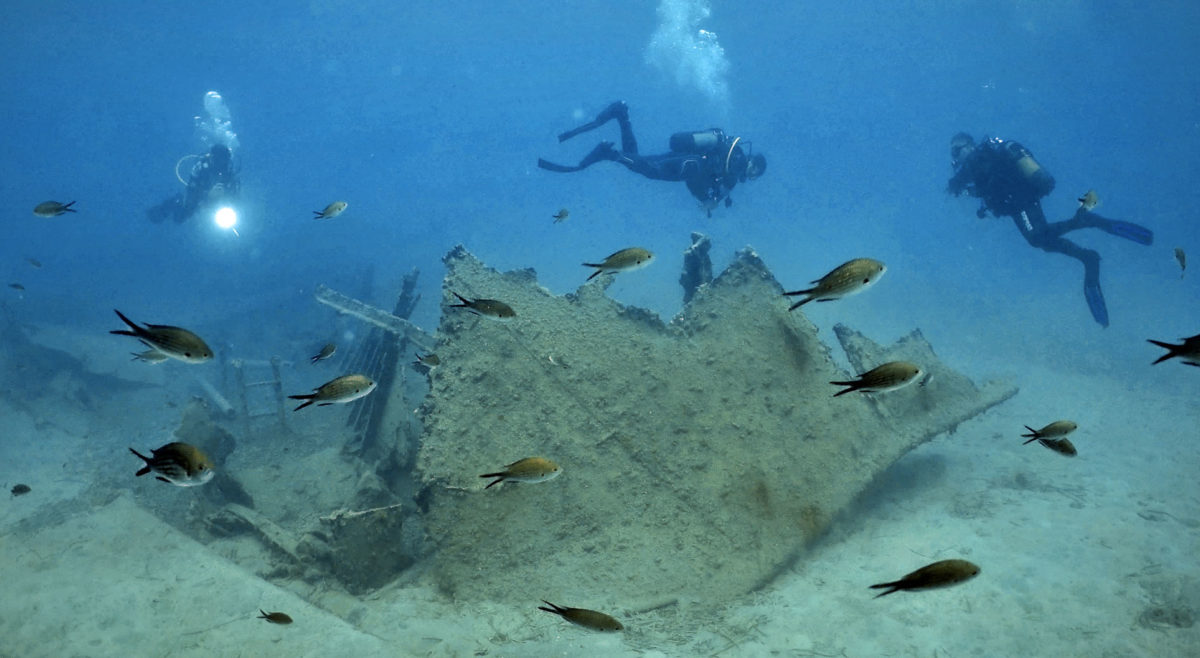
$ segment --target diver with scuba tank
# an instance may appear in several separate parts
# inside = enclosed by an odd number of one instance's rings
[[[575,166],[560,165],[539,158],[538,166],[549,171],[564,173],[580,171],[600,161],[614,161],[650,179],[685,183],[689,191],[700,203],[710,218],[712,210],[722,204],[728,208],[732,203],[730,192],[740,182],[757,179],[765,171],[766,161],[763,155],[754,153],[748,140],[727,136],[719,129],[673,134],[670,139],[670,152],[657,155],[641,155],[630,123],[627,104],[617,101],[601,111],[593,121],[558,135],[559,143],[600,127],[614,119],[618,122],[621,134],[621,149],[617,150],[612,142],[601,142]]]
[[[171,196],[147,211],[148,218],[155,223],[160,223],[170,218],[177,223],[184,222],[202,208],[220,203],[228,203],[238,195],[239,183],[233,160],[233,149],[238,146],[238,137],[232,130],[229,110],[218,92],[210,91],[204,97],[205,117],[197,116],[193,118],[200,141],[209,148],[207,153],[187,155],[176,162],[175,177],[186,186],[184,191]],[[186,181],[180,170],[187,162],[191,164]]]
[[[989,213],[996,217],[1009,216],[1029,244],[1048,252],[1064,254],[1080,261],[1084,266],[1084,294],[1094,320],[1106,328],[1110,322],[1099,279],[1100,256],[1096,251],[1084,248],[1064,238],[1062,234],[1082,228],[1095,228],[1144,245],[1151,245],[1154,232],[1137,224],[1105,218],[1093,212],[1094,205],[1083,202],[1070,219],[1052,223],[1047,221],[1039,201],[1054,189],[1055,179],[1041,167],[1030,151],[1017,142],[991,138],[977,144],[969,134],[959,132],[951,139],[950,152],[955,175],[948,181],[947,192],[957,197],[965,193],[982,201],[976,215],[981,219]]]

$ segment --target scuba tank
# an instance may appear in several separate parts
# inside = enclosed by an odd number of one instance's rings
[[[723,142],[725,137],[721,130],[715,128],[703,131],[674,133],[670,138],[669,144],[671,152],[680,153],[706,153]]]
[[[1007,143],[1005,147],[1017,170],[1032,186],[1039,198],[1046,196],[1055,188],[1055,179],[1041,167],[1030,151],[1017,142],[1012,141]]]

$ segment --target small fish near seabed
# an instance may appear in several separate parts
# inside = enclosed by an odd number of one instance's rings
[[[282,612],[272,612],[268,613],[260,609],[260,614],[259,619],[265,619],[268,623],[286,625],[293,623],[292,617]]]
[[[888,270],[883,263],[869,258],[857,258],[844,263],[819,279],[812,281],[813,287],[806,289],[783,293],[787,296],[806,295],[803,299],[791,305],[788,310],[793,310],[813,300],[822,302],[835,300],[861,292],[877,281]]]
[[[169,359],[167,355],[155,349],[150,349],[142,352],[132,352],[132,360],[141,361],[150,364],[159,364]]]
[[[195,364],[203,363],[213,358],[213,352],[199,336],[188,330],[174,326],[143,323],[145,328],[138,326],[118,310],[113,309],[120,318],[131,330],[111,330],[111,334],[137,337],[145,345],[169,357],[188,363]]]
[[[918,380],[923,375],[923,370],[915,364],[903,361],[896,361],[883,364],[859,376],[858,379],[845,381],[833,381],[829,384],[848,387],[833,395],[837,397],[852,392],[879,392],[894,391],[909,385]]]
[[[418,353],[419,354],[415,354],[415,360],[411,363],[415,368],[428,370],[432,370],[440,365],[440,358],[434,353],[422,355]]]
[[[1077,199],[1080,204],[1080,208],[1085,211],[1091,212],[1101,203],[1098,195],[1095,190],[1088,190],[1085,194]]]
[[[12,497],[16,497],[21,496],[27,494],[31,492],[31,487],[25,484],[17,484],[11,488],[10,494],[11,492]]]
[[[589,281],[603,273],[615,273],[635,270],[649,265],[654,259],[654,254],[648,250],[640,247],[632,247],[623,249],[611,254],[599,263],[583,263],[583,266],[597,268],[587,279]]]
[[[564,221],[569,218],[569,211],[565,208],[561,208],[556,214],[552,215],[553,220],[554,218],[554,223],[560,223]]]
[[[39,217],[48,218],[62,215],[68,212],[78,212],[71,207],[77,202],[74,201],[64,204],[54,201],[47,201],[37,205],[33,210],[33,214]]]
[[[338,377],[314,389],[315,393],[287,396],[291,399],[306,400],[293,410],[299,410],[315,403],[319,406],[326,406],[334,404],[345,404],[362,398],[374,391],[377,383],[364,375],[358,374],[351,374]]]
[[[135,474],[139,477],[153,472],[158,480],[181,487],[200,486],[210,481],[214,474],[212,461],[201,450],[189,444],[180,442],[172,442],[152,451],[152,456],[148,458],[130,447],[130,451],[145,462],[145,466]]]
[[[332,219],[343,213],[348,208],[348,203],[344,201],[336,201],[326,206],[323,210],[317,211],[313,211],[314,216],[313,219],[321,220]]]
[[[1065,456],[1072,457],[1077,456],[1077,451],[1072,442],[1066,438],[1049,439],[1039,438],[1037,441],[1043,446],[1055,452]]]
[[[1024,426],[1029,433],[1021,434],[1022,438],[1028,438],[1023,445],[1037,440],[1046,439],[1054,439],[1063,437],[1071,433],[1077,429],[1077,423],[1067,420],[1059,420],[1051,423],[1040,429],[1036,430],[1029,426]]]
[[[951,559],[933,563],[910,573],[898,580],[869,586],[873,589],[887,588],[887,590],[876,596],[877,599],[900,590],[911,591],[927,590],[944,587],[967,581],[980,573],[980,567],[968,561],[957,559]]]
[[[564,607],[543,600],[547,607],[539,606],[537,609],[555,614],[572,623],[592,630],[610,632],[621,631],[624,627],[618,620],[607,614],[587,609]]]
[[[540,483],[556,478],[562,471],[561,467],[552,461],[539,457],[530,457],[508,464],[503,471],[479,475],[480,478],[497,478],[485,487],[486,489],[503,482]]]
[[[1168,350],[1168,352],[1157,359],[1152,364],[1157,364],[1171,358],[1179,357],[1183,363],[1187,365],[1200,367],[1200,333],[1191,337],[1184,338],[1182,343],[1178,345],[1151,339],[1147,339],[1150,343]]]
[[[1182,247],[1174,247],[1174,256],[1179,265],[1181,271],[1180,278],[1183,279],[1186,268],[1186,253]]]
[[[311,358],[311,363],[316,363],[328,359],[334,355],[337,348],[334,343],[327,343],[320,349],[318,353]]]
[[[474,299],[468,299],[455,292],[451,292],[461,303],[450,304],[450,308],[464,308],[474,314],[498,321],[507,322],[516,317],[515,310],[507,304],[498,300],[478,298]]]

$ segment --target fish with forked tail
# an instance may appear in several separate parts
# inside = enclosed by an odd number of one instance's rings
[[[480,475],[481,478],[497,478],[492,482],[488,484],[485,489],[489,488],[501,482],[513,482],[536,483],[548,481],[558,476],[562,470],[560,466],[550,460],[539,457],[530,457],[508,464],[502,471]]]
[[[464,308],[474,314],[497,321],[506,322],[516,317],[516,313],[512,307],[505,303],[497,300],[480,298],[470,299],[464,297],[455,292],[451,293],[459,299],[460,303],[449,305],[453,308]]]
[[[831,381],[830,384],[849,387],[833,395],[837,397],[852,392],[881,392],[898,390],[918,380],[923,373],[922,369],[915,364],[903,361],[896,361],[883,364],[861,375],[856,380],[838,381]]]
[[[555,614],[572,623],[592,630],[613,632],[623,630],[623,625],[615,618],[607,614],[587,609],[564,607],[543,600],[547,607],[539,606],[537,609]]]
[[[188,363],[196,364],[205,362],[213,358],[213,352],[199,336],[189,330],[174,326],[144,323],[144,328],[133,322],[118,310],[114,309],[119,318],[128,326],[130,330],[111,330],[111,334],[130,336],[138,338],[143,344],[169,357]]]
[[[791,305],[788,310],[790,311],[814,300],[822,302],[836,300],[862,291],[878,280],[888,270],[883,263],[869,258],[857,258],[842,264],[818,280],[812,281],[814,287],[783,293],[787,296],[806,295],[803,299]]]
[[[190,444],[179,442],[172,442],[152,451],[152,456],[148,458],[130,447],[130,451],[145,462],[145,466],[135,474],[139,477],[153,472],[158,480],[181,487],[199,486],[210,481],[214,474],[212,461],[202,451]]]
[[[1023,445],[1037,440],[1046,439],[1055,439],[1063,437],[1069,434],[1077,429],[1077,423],[1067,420],[1059,420],[1051,423],[1040,429],[1036,430],[1026,424],[1025,428],[1029,431],[1025,434],[1021,434],[1022,438],[1028,438]]]
[[[375,390],[377,384],[365,375],[357,374],[351,374],[338,377],[314,389],[314,393],[287,396],[291,399],[306,400],[293,410],[297,411],[315,403],[319,406],[348,403],[366,396]]]
[[[874,598],[879,598],[900,590],[915,591],[945,587],[963,582],[974,577],[980,573],[980,567],[968,561],[959,559],[951,559],[933,563],[910,573],[898,580],[890,582],[871,585],[871,589],[888,589]]]
[[[1182,343],[1178,345],[1151,339],[1147,339],[1150,343],[1168,350],[1168,352],[1157,359],[1152,364],[1157,364],[1171,358],[1179,357],[1183,364],[1200,367],[1200,334],[1182,339]]]

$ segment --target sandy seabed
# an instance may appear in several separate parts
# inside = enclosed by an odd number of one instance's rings
[[[673,609],[638,615],[607,609],[627,625],[624,634],[601,634],[577,628],[536,610],[537,599],[523,609],[470,600],[449,601],[419,579],[357,599],[331,587],[278,587],[176,530],[137,504],[129,488],[100,494],[86,479],[95,469],[110,467],[79,447],[119,421],[59,414],[48,421],[38,407],[5,405],[4,482],[27,482],[34,491],[0,504],[0,638],[2,656],[938,656],[1200,656],[1200,629],[1193,624],[1200,607],[1200,509],[1195,479],[1200,411],[1190,391],[1139,388],[1122,379],[1067,374],[1031,367],[1022,371],[1018,397],[919,448],[900,460],[796,567],[771,585],[716,612],[701,602],[680,601]],[[934,560],[966,558],[983,567],[978,578],[954,588],[876,598],[870,584],[891,580]],[[1040,425],[1064,416],[1077,420],[1077,458],[1065,458],[1036,444],[1021,445],[1022,424]],[[297,621],[288,627],[255,619],[259,609],[285,611]],[[130,487],[161,487],[160,495],[188,494],[147,479],[133,480]]]

